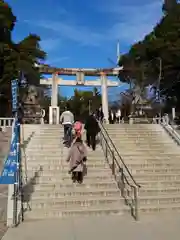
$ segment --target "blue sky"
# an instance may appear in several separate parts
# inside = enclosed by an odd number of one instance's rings
[[[116,62],[116,46],[118,38],[120,42],[120,52],[125,53],[133,43],[141,39],[152,30],[154,25],[158,22],[162,15],[161,8],[163,0],[90,0],[92,1],[79,0],[6,0],[12,7],[14,13],[17,17],[17,23],[14,31],[13,36],[16,41],[20,40],[30,33],[34,33],[40,35],[41,39],[41,46],[48,54],[46,62],[54,66],[61,67],[76,67],[80,68],[87,67],[113,67],[113,64],[107,59],[109,58]],[[109,89],[109,96],[111,100],[121,91],[128,87],[124,85],[121,87]],[[73,94],[73,87],[61,87],[59,90],[62,95],[69,96]]]

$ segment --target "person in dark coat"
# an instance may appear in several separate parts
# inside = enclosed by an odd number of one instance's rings
[[[96,115],[98,120],[102,122],[103,122],[104,116],[104,115],[101,105],[100,108],[97,110]]]
[[[91,113],[86,120],[84,128],[86,131],[86,138],[87,144],[89,147],[92,146],[92,148],[95,152],[96,146],[96,136],[99,132],[100,130],[99,125],[94,115],[92,114],[94,113]]]

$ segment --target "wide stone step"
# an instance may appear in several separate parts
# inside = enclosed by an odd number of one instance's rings
[[[144,187],[140,188],[139,195],[140,196],[152,196],[167,195],[176,195],[176,194],[180,196],[180,186],[179,188],[177,187],[159,187],[143,188]]]
[[[157,132],[151,133],[149,131],[147,132],[139,132],[139,134],[136,130],[136,132],[120,131],[116,130],[117,131],[106,131],[109,133],[107,134],[115,138],[121,137],[119,138],[123,139],[137,139],[137,137],[142,138],[140,137],[145,138],[147,138],[148,137],[153,139],[165,137],[167,140],[169,136],[164,133]]]
[[[118,135],[117,133],[115,134],[117,135],[109,133],[111,134],[108,134],[111,139],[118,142],[118,140],[122,142],[131,143],[139,143],[137,142],[155,145],[155,143],[160,144],[164,143],[167,144],[172,144],[173,142],[173,140],[168,136],[163,136],[153,135],[155,136],[148,135],[142,136],[144,135],[130,135],[126,137],[123,135]]]
[[[152,157],[150,160],[150,158],[148,159],[141,157],[143,158],[136,158],[125,156],[127,157],[123,157],[123,159],[126,165],[128,166],[128,165],[133,167],[135,168],[137,167],[142,168],[140,167],[147,168],[151,166],[154,167],[172,166],[171,167],[175,166],[179,166],[180,163],[179,158],[172,158],[172,160],[168,159],[169,158],[164,159],[163,157],[158,159]]]
[[[61,160],[65,162],[68,155],[68,153],[62,153],[64,152],[60,153],[59,153],[51,155],[52,154],[48,153],[46,155],[38,153],[36,154],[29,155],[28,153],[24,153],[24,155],[21,155],[23,161],[31,162],[35,162],[41,164],[45,161],[46,162],[56,162],[61,161]],[[105,156],[101,154],[97,154],[97,156],[93,156],[89,154],[87,156],[87,161],[97,162],[101,162],[105,161]]]
[[[142,169],[144,168],[140,169],[134,169],[136,170],[131,169],[132,174],[135,176],[138,174],[159,174],[157,173],[164,174],[180,174],[180,168],[173,167],[175,168],[156,168]]]
[[[67,188],[62,188],[58,190],[54,191],[45,191],[47,192],[41,191],[36,191],[31,195],[33,196],[28,195],[28,191],[25,196],[29,196],[29,198],[34,200],[39,199],[45,199],[52,198],[52,199],[56,198],[60,198],[64,199],[66,197],[115,197],[119,198],[120,196],[120,192],[118,189],[118,188],[111,189],[107,188],[88,188],[84,187],[78,188],[75,186],[74,188],[66,189]]]
[[[44,171],[45,170],[48,170],[61,169],[69,169],[69,164],[64,161],[60,161],[59,160],[55,161],[41,161],[40,163],[35,161],[28,161],[28,169],[37,170],[41,169],[39,168],[42,167]],[[92,168],[102,169],[103,168],[108,169],[110,168],[105,161],[97,161],[88,160],[86,163],[86,165],[89,169]],[[24,163],[23,161],[23,166],[25,166]]]
[[[59,130],[53,129],[55,130],[48,130],[50,131],[45,130],[47,131],[41,130],[37,131],[39,130],[36,131],[36,136],[40,136],[41,137],[45,135],[48,136],[57,136],[62,135],[63,137],[64,133],[64,130]]]
[[[63,197],[65,198],[55,196],[55,198],[45,198],[47,199],[41,198],[33,198],[32,196],[30,203],[32,209],[50,208],[57,207],[61,208],[82,207],[88,207],[96,205],[101,205],[99,206],[110,204],[115,205],[113,204],[118,205],[118,204],[123,205],[124,203],[124,198],[115,196],[116,197],[112,196],[108,197],[109,196],[98,197],[88,196],[88,199],[86,196],[84,197],[81,196],[80,198],[76,197]],[[140,206],[145,205],[151,205],[172,204],[180,204],[180,195],[175,195],[167,196],[169,195],[152,196],[139,196],[138,200],[140,205]]]
[[[44,133],[40,132],[36,133],[35,137],[38,139],[43,139],[45,137],[46,138],[55,139],[59,139],[63,137],[64,135],[64,133],[63,132],[55,131],[53,132],[45,133],[47,132]]]
[[[159,189],[163,188],[163,189],[171,187],[175,187],[180,188],[180,180],[176,180],[170,181],[167,179],[158,181],[155,179],[151,179],[150,181],[148,180],[142,180],[142,179],[138,181],[138,184],[140,184],[143,190],[144,187],[144,189],[151,188],[155,188]]]
[[[163,166],[167,166],[171,167],[175,166],[175,167],[179,166],[180,162],[178,159],[171,159],[173,160],[165,159],[150,159],[148,160],[144,159],[146,160],[140,159],[135,159],[123,158],[124,161],[127,166],[131,166],[135,168],[139,167],[140,169],[142,165],[143,168],[148,168],[147,167],[147,166],[152,167],[157,167],[157,168],[160,167],[160,164],[163,168]],[[156,165],[157,163],[157,166]],[[143,166],[144,164],[144,167]]]
[[[34,143],[36,142],[33,142],[33,141],[29,143],[28,148],[43,148],[41,147],[45,148],[43,147],[52,148],[50,147],[55,148],[61,148],[59,147],[63,148],[63,144],[57,141],[55,142],[57,143],[53,143],[49,142],[51,143],[45,142],[43,144],[42,140],[41,142]]]
[[[129,142],[131,141],[125,141],[122,139],[118,139],[116,140],[112,138],[112,140],[115,145],[131,147],[129,146],[135,146],[139,147],[137,146],[148,147],[146,148],[151,147],[153,149],[164,147],[164,148],[167,147],[174,147],[174,149],[177,149],[178,148],[175,144],[171,142],[172,143],[165,143],[161,141],[157,142],[158,141],[155,141],[152,143],[149,141],[145,139],[143,139],[140,141],[136,140],[136,141]]]
[[[28,171],[33,172],[38,171],[40,169],[46,172],[49,171],[54,172],[59,171],[63,173],[69,171],[70,168],[69,165],[65,166],[62,166],[62,164],[56,165],[58,164],[54,165],[39,165],[33,166],[28,164]],[[100,165],[92,165],[86,164],[86,167],[88,171],[93,172],[98,172],[100,173],[104,171],[106,172],[110,171],[110,168],[107,164],[106,166]],[[26,170],[25,166],[23,166],[23,170]]]
[[[33,138],[32,138],[30,143],[35,144],[41,143],[42,144],[48,144],[48,142],[52,144],[57,144],[58,143],[63,144],[63,142],[62,138],[57,138],[59,139],[55,138],[45,137],[39,138],[35,137]]]
[[[56,138],[58,137],[52,138],[45,137],[39,138],[36,137],[32,139],[31,142],[33,144],[39,144],[48,145],[48,142],[50,145],[57,144],[61,144],[62,146],[64,139],[63,141],[62,137],[58,138],[60,137]]]
[[[180,211],[180,203],[174,203],[172,204],[163,204],[155,205],[151,205],[147,204],[149,205],[140,206],[139,208],[140,216],[142,215],[140,214],[155,213],[170,213],[171,215],[172,211],[175,211],[176,213]]]
[[[173,163],[172,162],[168,163],[164,163],[163,161],[159,163],[158,164],[156,160],[156,163],[133,163],[135,162],[131,163],[126,163],[126,165],[129,169],[136,170],[147,170],[156,169],[157,171],[161,169],[168,169],[166,168],[173,169],[180,169],[180,162],[177,161]]]
[[[44,155],[49,152],[52,154],[53,157],[53,153],[55,154],[57,152],[60,153],[62,152],[67,153],[69,152],[70,148],[66,148],[61,146],[52,148],[53,149],[46,147],[48,148],[45,148],[46,146],[43,147],[43,152],[41,152],[41,154],[45,154]],[[40,152],[41,148],[41,147],[28,146],[27,150],[26,148],[26,153],[33,154],[33,153],[38,154]],[[95,150],[97,151],[92,151],[91,149],[87,148],[88,154],[89,155],[94,155],[94,156],[101,153],[102,155],[103,153],[103,151],[101,147],[98,149]],[[56,152],[54,151],[56,150]]]
[[[56,184],[64,182],[64,184],[70,184],[72,182],[71,177],[71,175],[66,174],[63,176],[64,175],[60,176],[42,176],[38,178],[38,176],[34,181],[34,183],[47,183]],[[91,183],[98,181],[110,181],[108,182],[114,181],[113,176],[112,178],[110,174],[108,174],[101,176],[96,175],[98,174],[93,175],[89,173],[89,174],[85,176],[83,181],[86,183],[93,182]],[[32,177],[29,175],[28,173],[28,177]]]
[[[61,148],[55,150],[57,151],[55,151],[51,149],[47,149],[42,151],[43,150],[38,149],[34,149],[34,150],[33,152],[33,148],[29,149],[30,148],[26,149],[25,154],[29,156],[29,157],[42,156],[49,156],[53,157],[54,156],[61,155],[63,153],[68,153],[68,150],[67,152],[63,152],[61,149]],[[24,154],[22,151],[22,155]]]
[[[144,151],[142,155],[142,152],[138,153],[140,152],[126,152],[120,155],[122,155],[122,157],[129,157],[127,156],[131,157],[130,156],[135,159],[141,158],[142,157],[146,159],[156,158],[158,161],[158,159],[163,157],[165,159],[169,159],[171,160],[173,158],[179,159],[180,157],[180,153],[178,157],[177,154],[173,151],[169,152],[168,150],[168,153],[162,152],[158,153],[155,157],[152,150],[150,153],[149,151],[147,155],[147,151],[145,155],[143,154],[145,153]],[[121,153],[121,151],[119,152]]]
[[[82,216],[80,217],[87,216],[92,216],[111,215],[122,215],[126,213],[129,213],[129,208],[122,206],[124,207],[118,206],[120,205],[115,206],[111,204],[108,205],[99,206],[85,207],[87,206],[79,208],[81,209],[71,208],[62,209],[60,210],[59,208],[43,209],[35,209],[34,211],[26,212],[25,215],[25,219],[47,219],[47,218],[51,219],[58,218],[73,217]]]
[[[162,143],[158,143],[153,145],[154,144],[150,144],[148,143],[144,140],[145,142],[144,143],[138,142],[139,143],[135,142],[137,143],[133,142],[131,143],[119,140],[120,141],[114,141],[112,142],[116,145],[114,146],[121,146],[126,147],[130,149],[131,145],[133,147],[140,147],[144,148],[142,147],[146,148],[159,149],[163,148],[165,149],[166,147],[169,148],[171,147],[175,149],[176,151],[177,147],[174,143],[166,144]]]
[[[43,147],[43,145],[39,146],[38,145],[34,146],[35,145],[31,146],[28,146],[28,148],[26,150],[27,153],[32,153],[30,152],[37,153],[40,151],[44,151],[42,152],[45,153],[49,151],[52,152],[54,151],[55,153],[55,151],[60,152],[62,148],[61,146],[57,145],[52,146],[48,146],[44,145]]]
[[[130,139],[135,139],[136,141],[137,137],[139,138],[143,138],[147,139],[148,138],[154,139],[156,139],[154,140],[159,139],[163,137],[168,140],[170,141],[170,139],[168,135],[165,134],[167,133],[156,133],[158,132],[153,133],[147,132],[144,133],[140,132],[142,133],[132,132],[130,133],[126,131],[124,133],[120,131],[116,130],[118,131],[108,131],[108,135],[111,136],[113,136],[113,138],[117,138],[121,137],[119,138],[127,140],[129,139],[132,140]]]
[[[143,180],[150,181],[154,180],[159,181],[167,180],[171,181],[180,180],[180,174],[169,174],[171,173],[163,174],[158,173],[156,174],[135,174],[135,172],[133,176],[134,178],[138,183],[141,179],[141,181]]]
[[[126,144],[117,143],[119,144],[115,144],[116,148],[120,150],[120,149],[123,150],[125,149],[131,152],[132,150],[143,151],[141,152],[150,151],[159,151],[163,152],[164,149],[164,152],[168,153],[168,151],[173,151],[177,153],[180,153],[180,149],[175,146],[171,146],[167,147],[163,146],[157,147],[146,146],[142,144],[140,145],[135,145],[133,146],[128,144],[124,145]]]
[[[69,166],[64,167],[58,166],[60,167],[49,166],[49,168],[44,168],[43,166],[31,168],[28,165],[28,169],[27,171],[31,176],[41,168],[42,172],[41,172],[37,175],[42,176],[61,176],[68,173],[67,172],[70,170]],[[93,168],[86,166],[87,174],[98,175],[105,175],[110,173],[111,171],[109,167],[105,168],[106,167],[98,168]],[[25,168],[22,169],[25,170]]]
[[[119,155],[124,159],[126,158],[134,160],[144,159],[145,160],[151,160],[156,159],[158,163],[158,160],[162,160],[164,158],[165,161],[168,159],[170,160],[168,161],[173,161],[173,159],[177,160],[180,159],[180,153],[178,152],[170,152],[168,151],[166,156],[164,157],[163,154],[166,151],[162,152],[156,151],[151,150],[151,151],[148,150],[144,152],[140,151],[133,152],[129,152],[129,154],[127,154],[127,150],[125,151],[122,150],[124,149],[120,149],[119,151]],[[116,152],[115,155],[117,156]],[[172,155],[171,156],[171,157],[168,156]]]
[[[167,144],[172,144],[173,142],[173,140],[168,138],[165,138],[161,136],[162,137],[154,136],[156,137],[149,136],[143,137],[145,136],[130,136],[127,138],[123,136],[119,135],[116,135],[116,136],[112,134],[109,134],[109,136],[112,140],[114,142],[118,142],[118,141],[123,143],[124,142],[128,144],[129,143],[131,144],[141,142],[139,143],[150,144],[155,145],[155,143],[160,144],[164,143]],[[165,139],[162,139],[163,138]]]
[[[158,153],[154,153],[153,151],[149,152],[145,152],[147,153],[146,155],[142,154],[143,155],[130,154],[122,153],[120,150],[120,156],[124,159],[128,159],[126,160],[137,162],[141,160],[152,162],[155,161],[157,163],[164,161],[165,162],[172,162],[172,163],[176,161],[179,161],[180,157],[180,154],[172,153],[173,154],[168,153],[168,155],[164,156],[164,154]],[[117,154],[114,155],[117,156]]]
[[[49,130],[42,130],[38,131],[38,135],[41,136],[48,135],[52,135],[52,136],[61,134],[63,137],[64,131],[64,129],[53,129],[55,130],[51,129]]]
[[[99,206],[100,209],[103,205],[113,204],[111,205],[118,205],[119,203],[119,206],[123,205],[124,201],[125,200],[119,197],[100,197],[102,198],[90,197],[90,195],[87,199],[87,197],[73,198],[66,197],[62,198],[63,197],[57,198],[59,197],[44,199],[45,198],[41,199],[42,198],[36,199],[31,199],[30,204],[32,210],[35,209],[40,209],[44,208],[46,209],[51,208],[68,209],[73,207],[77,208],[86,207]]]
[[[64,129],[45,129],[47,130],[43,129],[44,130],[41,129],[38,134],[41,135],[46,135],[50,134],[51,135],[56,134],[60,134],[58,133],[64,134]]]
[[[49,182],[43,182],[42,184],[32,183],[30,186],[31,188],[31,185],[34,191],[34,192],[39,191],[45,191],[49,192],[50,191],[62,191],[60,190],[66,189],[67,191],[71,191],[74,187],[74,183],[71,181],[66,182],[62,181],[58,183],[52,183],[48,181]],[[86,179],[82,184],[78,184],[75,186],[77,191],[81,191],[81,189],[91,189],[93,188],[100,189],[104,188],[111,189],[117,188],[117,185],[115,181],[113,181],[101,180],[97,182],[94,181],[94,182],[90,179]],[[28,189],[29,185],[24,188]]]
[[[116,145],[116,149],[120,152],[119,153],[123,154],[127,152],[128,151],[133,155],[134,155],[136,151],[136,155],[138,153],[142,153],[140,154],[145,155],[145,153],[147,154],[158,155],[158,154],[166,152],[168,155],[169,151],[170,150],[172,151],[172,148],[170,149],[168,151],[167,147],[165,150],[165,148],[157,149],[147,148],[133,147],[130,148],[129,146],[128,148],[124,147],[118,145],[117,147]],[[178,148],[177,152],[176,150],[173,150],[173,153],[175,153],[179,155],[180,153]]]
[[[57,158],[57,157],[59,154],[67,156],[68,152],[69,154],[70,149],[64,150],[62,150],[62,151],[58,149],[59,150],[57,150],[53,153],[49,150],[45,152],[46,151],[34,151],[36,152],[31,151],[31,152],[26,151],[22,151],[21,156],[31,159],[31,158],[35,158],[41,156],[47,159],[50,158],[50,159]],[[101,151],[97,151],[95,155],[95,152],[92,152],[88,150],[87,154],[88,158],[92,158],[97,159],[99,157],[104,157],[104,153]]]
[[[22,163],[25,164],[25,162],[26,162],[28,166],[43,166],[52,165],[50,166],[57,165],[63,165],[67,164],[66,161],[67,156],[57,156],[56,158],[48,159],[45,157],[41,157],[43,158],[38,157],[30,159],[22,159]],[[106,157],[98,158],[100,157],[96,158],[98,159],[90,157],[92,158],[89,158],[88,156],[87,163],[87,164],[94,165],[102,165],[106,163],[105,158]]]
[[[66,171],[59,170],[49,171],[40,171],[36,172],[28,170],[27,173],[29,177],[33,177],[35,175],[39,177],[40,178],[49,177],[49,179],[54,180],[52,179],[57,180],[58,178],[65,179],[71,177],[71,175]],[[112,176],[111,173],[112,172],[108,169],[100,172],[96,171],[89,171],[85,177],[86,178],[99,178],[107,178]],[[88,169],[87,170],[88,172]]]
[[[58,155],[56,154],[62,154],[62,153],[67,155],[69,153],[70,149],[71,148],[60,148],[62,147],[58,148],[57,147],[56,151],[49,149],[44,149],[43,151],[39,149],[40,150],[36,149],[33,152],[33,148],[29,149],[26,149],[25,154],[26,152],[27,157],[31,157],[35,156],[33,157],[40,155],[44,155],[44,157],[50,156],[53,157]],[[100,156],[104,156],[103,150],[102,149],[98,149],[95,151],[90,150],[92,149],[87,149],[87,153],[89,157],[95,157],[93,158]]]
[[[132,146],[146,148],[159,149],[163,148],[165,149],[166,147],[169,148],[171,147],[175,149],[175,150],[179,148],[173,143],[166,144],[162,142],[161,143],[157,143],[157,142],[153,144],[149,143],[145,140],[143,141],[145,142],[126,142],[122,140],[123,141],[119,140],[117,141],[113,141],[113,142],[117,147],[117,145],[120,146],[126,146],[130,148]]]

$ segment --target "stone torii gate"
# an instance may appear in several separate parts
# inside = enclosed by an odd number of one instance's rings
[[[40,73],[47,74],[52,74],[52,78],[45,79],[41,79],[40,82],[41,85],[52,85],[51,105],[49,108],[49,123],[52,124],[58,124],[59,122],[59,112],[60,114],[58,103],[58,85],[63,86],[92,86],[96,87],[101,86],[102,94],[102,107],[106,123],[108,123],[108,95],[107,88],[110,87],[115,87],[119,86],[120,82],[118,81],[112,81],[107,79],[107,76],[116,76],[118,75],[120,70],[122,70],[122,67],[117,68],[103,69],[98,69],[92,68],[92,69],[64,68],[53,68],[47,65],[41,65],[37,67],[39,67]],[[76,76],[76,80],[63,80],[63,78],[59,77],[59,75]],[[97,79],[93,81],[89,81],[85,80],[85,76],[97,76],[101,77]]]

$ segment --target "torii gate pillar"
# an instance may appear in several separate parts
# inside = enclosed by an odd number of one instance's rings
[[[58,76],[57,74],[53,74],[52,77],[52,87],[51,102],[51,106],[49,108],[49,124],[59,124],[59,116],[60,112],[58,104]]]
[[[101,84],[102,100],[102,111],[103,109],[105,123],[107,123],[108,125],[109,121],[109,116],[108,103],[108,99],[107,84],[107,78],[104,72],[102,72],[101,75]]]

